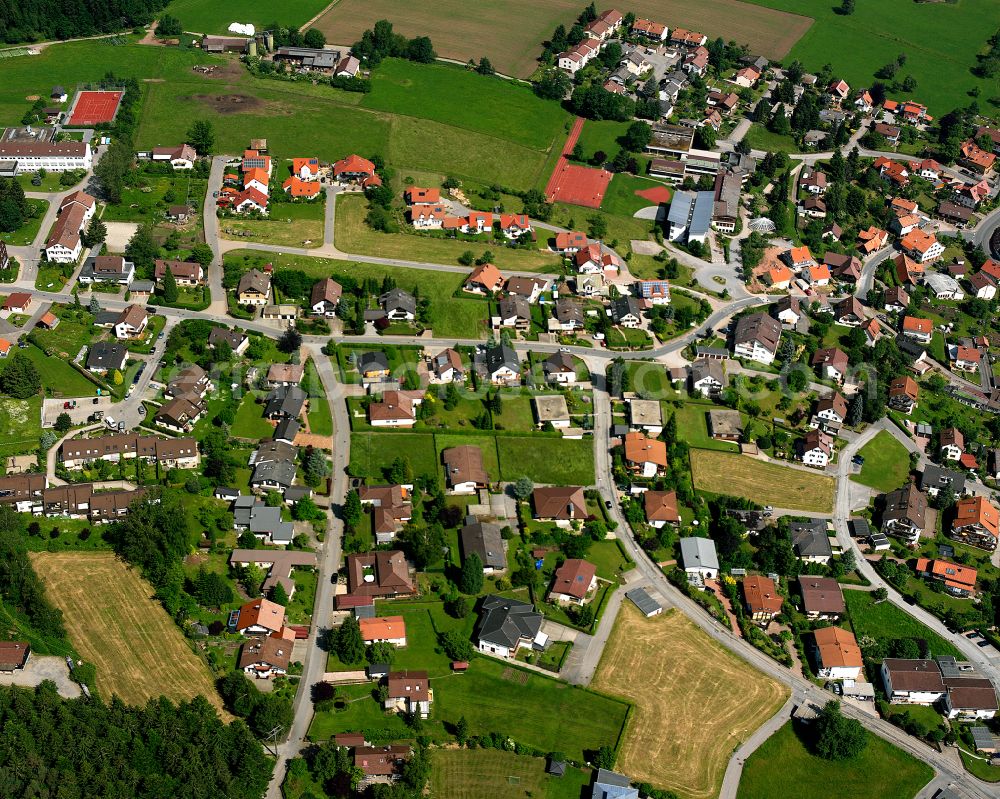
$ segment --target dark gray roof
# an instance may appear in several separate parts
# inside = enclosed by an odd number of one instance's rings
[[[944,490],[950,485],[955,494],[962,494],[965,489],[966,477],[963,473],[932,464],[927,464],[920,476],[920,488],[924,491],[931,489]]]
[[[490,594],[482,602],[478,636],[479,640],[500,645],[513,650],[521,639],[533,640],[540,630],[543,618],[531,604],[508,598]]]
[[[291,486],[296,474],[296,467],[294,463],[289,461],[267,461],[255,465],[253,475],[251,479],[251,485],[259,485],[264,483],[275,484],[283,488]]]
[[[461,531],[461,542],[463,559],[474,553],[479,556],[484,566],[499,570],[507,569],[506,550],[506,543],[502,538],[500,525],[494,523],[482,522],[476,522],[463,527]]]
[[[791,522],[790,528],[793,545],[800,557],[818,556],[823,557],[832,557],[833,553],[828,534],[826,521],[821,519],[816,519],[805,522]]]
[[[261,504],[254,507],[251,513],[249,528],[251,532],[258,534],[266,534],[276,543],[290,543],[294,535],[292,522],[281,521],[281,508]]]
[[[644,588],[637,588],[626,592],[626,597],[645,615],[650,615],[662,608],[647,592]]]
[[[385,353],[381,351],[364,351],[358,356],[357,363],[359,372],[363,373],[367,371],[387,370],[390,368],[388,359]]]
[[[259,504],[263,504],[260,499],[252,495],[241,495],[236,497],[232,507],[234,518],[234,525],[241,527],[248,527],[250,523],[250,519],[253,508]]]
[[[276,426],[273,437],[276,440],[293,441],[300,428],[300,424],[295,419],[287,418],[280,421]]]
[[[293,485],[285,489],[284,494],[284,498],[286,502],[296,502],[302,499],[307,498],[312,496],[313,492],[311,488],[307,486],[297,485]]]
[[[850,520],[850,523],[853,537],[863,538],[868,537],[871,533],[870,525],[866,519],[860,518]]]
[[[627,316],[632,315],[641,320],[641,309],[639,301],[636,298],[629,295],[625,295],[619,297],[612,302],[611,307],[613,318],[617,323]]]
[[[416,311],[416,301],[412,294],[398,288],[394,288],[379,297],[379,302],[382,307],[387,313],[396,310],[401,310],[415,315]]]
[[[485,362],[488,373],[492,373],[505,366],[515,372],[520,373],[520,361],[515,351],[510,347],[501,343],[500,345],[488,348],[485,353]]]
[[[100,326],[111,326],[115,324],[122,312],[118,311],[99,311],[94,317],[94,324]]]
[[[295,418],[299,415],[306,400],[306,395],[303,389],[298,386],[279,386],[267,395],[265,410],[265,416],[272,417],[280,415],[290,418]]]
[[[119,369],[127,356],[127,349],[122,345],[117,343],[101,341],[92,345],[87,358],[87,369]]]
[[[209,334],[208,343],[211,348],[222,342],[227,342],[233,350],[237,349],[246,338],[246,334],[220,327],[214,327]]]

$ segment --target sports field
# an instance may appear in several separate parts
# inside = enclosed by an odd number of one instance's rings
[[[111,122],[114,118],[123,92],[119,91],[81,91],[77,97],[69,121],[67,125],[71,127],[82,127]]]
[[[487,57],[499,72],[525,78],[533,72],[542,46],[559,23],[570,27],[584,6],[572,0],[509,0],[503,3],[471,4],[450,0],[433,5],[400,4],[394,0],[341,0],[322,16],[315,26],[326,34],[328,41],[348,45],[358,40],[362,32],[380,19],[392,20],[396,32],[409,36],[429,35],[439,55],[464,61]],[[754,52],[773,58],[782,58],[808,28],[812,20],[798,14],[788,14],[735,0],[714,0],[710,4],[694,0],[633,0],[625,10],[660,21],[672,28],[676,26],[699,30],[713,38],[717,36],[749,44]]]
[[[98,690],[106,701],[116,694],[127,703],[139,705],[163,695],[175,701],[190,699],[199,694],[204,695],[212,705],[224,713],[209,669],[190,649],[179,629],[153,597],[154,589],[138,573],[111,553],[63,553],[35,552],[30,555],[34,568],[45,585],[47,596],[63,613],[71,641],[82,657],[96,665]]]
[[[713,493],[745,497],[760,504],[819,513],[833,513],[834,479],[822,474],[760,461],[741,455],[692,448],[690,455],[695,488]]]
[[[846,16],[834,12],[839,3],[810,0],[749,0],[759,5],[815,18],[815,22],[792,48],[789,57],[799,59],[808,69],[817,70],[829,62],[837,75],[856,88],[872,84],[874,72],[904,52],[908,58],[896,77],[900,80],[909,73],[917,80],[917,88],[912,94],[913,98],[927,105],[931,114],[938,117],[971,101],[965,93],[978,86],[985,98],[998,94],[998,81],[977,78],[969,71],[976,63],[976,54],[986,47],[986,39],[1000,29],[1000,4],[993,0],[962,0],[958,2],[914,2],[910,0],[880,0],[856,3],[854,13]],[[890,96],[907,99],[908,95],[890,92]]]
[[[592,168],[569,163],[567,157],[576,143],[584,126],[584,118],[577,118],[563,148],[563,155],[559,158],[546,186],[545,192],[548,202],[560,202],[594,208],[599,208],[604,200],[605,193],[613,175],[602,168]]]
[[[329,0],[281,0],[280,4],[265,0],[189,0],[172,0],[166,11],[177,18],[185,31],[212,34],[223,34],[228,32],[228,26],[234,22],[254,24],[258,30],[277,22],[284,26],[298,28],[324,9]]]
[[[788,696],[788,689],[755,670],[717,644],[687,618],[675,610],[647,619],[637,609],[625,602],[603,654],[592,688],[608,693],[623,695],[636,705],[620,748],[615,770],[680,794],[688,799],[706,799],[717,796],[731,751],[780,708]]]
[[[534,758],[492,749],[442,749],[433,754],[430,784],[430,795],[444,799],[481,799],[488,796],[495,796],[504,799],[579,799],[583,787],[589,784],[591,771],[569,767],[561,778],[545,774],[546,759]]]

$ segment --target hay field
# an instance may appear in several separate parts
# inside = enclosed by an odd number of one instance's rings
[[[812,472],[757,460],[746,456],[692,448],[690,454],[693,480],[696,489],[722,494],[745,497],[763,505],[821,513],[833,513],[834,479],[819,472]]]
[[[314,25],[324,32],[329,42],[348,46],[359,39],[362,32],[381,19],[391,20],[397,33],[411,36],[430,35],[438,55],[463,61],[487,57],[499,72],[525,78],[533,72],[543,45],[558,24],[564,24],[568,29],[584,7],[573,0],[493,0],[472,4],[449,0],[433,5],[402,5],[394,0],[339,0]],[[695,0],[635,0],[627,7],[638,16],[648,16],[665,24],[699,30],[711,38],[718,36],[749,44],[754,52],[772,58],[783,57],[812,24],[811,18],[734,0],[714,0],[710,4]]]
[[[71,641],[82,657],[96,665],[98,690],[106,701],[115,693],[129,704],[140,705],[163,694],[174,701],[188,700],[201,693],[227,719],[208,667],[192,652],[180,631],[153,596],[154,589],[132,568],[110,553],[67,552],[63,553],[33,552],[31,556],[33,566],[44,583],[50,600],[62,610]]]
[[[635,712],[626,730],[615,770],[692,799],[709,799],[718,795],[729,757],[733,749],[779,709],[789,696],[786,688],[762,674],[718,645],[680,612],[672,610],[649,620],[627,602],[622,608],[591,687],[607,693],[625,696],[635,704]]]

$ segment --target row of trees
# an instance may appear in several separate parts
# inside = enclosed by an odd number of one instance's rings
[[[430,37],[424,36],[408,39],[400,34],[394,33],[392,23],[384,19],[376,22],[373,28],[364,31],[361,39],[352,46],[352,53],[362,61],[373,67],[378,65],[384,58],[391,57],[403,58],[421,63],[432,63],[436,57]]]
[[[2,506],[0,510],[0,598],[9,608],[24,616],[36,634],[51,641],[62,640],[66,634],[61,611],[53,606],[46,597],[43,584],[34,571],[23,541],[26,531],[26,518],[8,506]]]

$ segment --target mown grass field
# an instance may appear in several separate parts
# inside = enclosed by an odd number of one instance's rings
[[[933,655],[949,655],[961,658],[961,653],[951,644],[923,624],[889,602],[876,603],[869,593],[858,591],[844,591],[845,599],[851,624],[856,636],[870,636],[874,638],[890,640],[905,638],[920,638],[926,640]]]
[[[79,372],[65,360],[55,356],[46,355],[42,350],[35,346],[30,346],[23,351],[34,363],[40,374],[44,389],[54,396],[76,397],[96,396],[97,386]]]
[[[457,266],[459,257],[469,250],[477,256],[488,250],[493,253],[492,261],[500,270],[558,273],[563,263],[558,255],[544,250],[517,250],[500,245],[489,236],[473,241],[414,235],[406,233],[382,233],[374,230],[364,222],[369,203],[363,196],[355,195],[338,195],[335,222],[335,242],[339,250],[349,253]]]
[[[656,188],[667,187],[663,182],[644,177],[619,173],[614,175],[601,205],[601,211],[615,215],[629,217],[642,209],[656,204],[640,196],[634,192]]]
[[[910,466],[908,451],[896,438],[886,431],[881,431],[873,439],[860,449],[858,454],[865,458],[860,473],[851,477],[854,481],[876,489],[882,492],[888,492],[900,487],[906,479]]]
[[[227,34],[229,24],[235,22],[253,24],[260,30],[276,21],[284,26],[299,28],[327,6],[327,0],[283,0],[279,3],[256,0],[247,3],[242,0],[173,0],[165,10],[179,19],[185,31],[214,34]]]
[[[36,450],[41,430],[41,395],[25,400],[20,400],[7,397],[0,398],[0,456]]]
[[[589,784],[591,772],[570,767],[562,778],[545,774],[546,762],[543,758],[533,758],[497,750],[450,749],[437,751],[433,757],[430,784],[430,796],[452,799],[481,799],[486,796],[501,796],[505,799],[579,799],[584,786]]]
[[[714,493],[745,497],[766,505],[820,513],[831,513],[833,508],[834,479],[824,475],[764,462],[740,455],[697,449],[692,449],[690,455],[695,488]]]
[[[39,553],[31,553],[32,564],[45,585],[48,598],[62,610],[71,641],[82,657],[97,666],[97,687],[106,701],[116,694],[129,704],[142,704],[163,695],[175,701],[186,700],[201,694],[225,716],[209,669],[191,650],[177,626],[153,597],[154,590],[138,573],[111,553]]]
[[[636,706],[616,762],[616,770],[692,799],[716,797],[732,750],[781,707],[788,695],[787,688],[756,671],[709,638],[695,624],[674,609],[648,620],[634,607],[625,602],[603,655],[593,685],[598,690],[628,698]]]
[[[269,216],[265,219],[244,219],[224,218],[219,221],[220,236],[226,238],[248,243],[255,243],[284,246],[314,248],[322,245],[324,237],[324,194],[319,199],[308,203],[271,203]]]
[[[912,97],[928,106],[930,113],[937,118],[970,101],[966,93],[977,86],[986,98],[997,94],[998,80],[977,79],[969,70],[976,64],[976,54],[985,47],[986,39],[1000,28],[1000,5],[992,0],[964,0],[954,3],[914,3],[910,0],[885,0],[856,4],[855,12],[847,17],[834,12],[838,3],[818,3],[813,0],[749,0],[755,4],[814,18],[815,22],[792,48],[788,59],[797,58],[809,69],[817,70],[829,62],[837,75],[856,88],[871,85],[875,71],[902,53],[907,55],[906,63],[897,74],[898,80],[910,73],[918,83]],[[889,93],[899,99],[909,99],[907,94]]]
[[[866,799],[877,796],[881,799],[911,799],[933,776],[932,768],[875,735],[869,734],[867,747],[857,759],[842,761],[831,761],[813,755],[789,721],[748,758],[745,764],[737,795],[738,799],[785,799],[792,796],[815,797],[835,795],[840,799]]]
[[[320,18],[316,26],[325,32],[329,41],[350,44],[379,19],[391,19],[396,32],[409,36],[429,35],[439,55],[463,61],[487,57],[498,71],[518,77],[527,77],[534,70],[541,51],[541,43],[549,38],[557,24],[564,24],[568,30],[583,8],[570,0],[545,0],[541,3],[524,0],[509,0],[505,3],[470,5],[453,0],[431,7],[416,5],[402,6],[392,0],[341,0]],[[692,0],[635,0],[627,8],[639,17],[647,16],[668,24],[700,30],[706,34],[749,44],[754,51],[778,59],[786,53],[809,26],[810,20],[801,16],[786,14],[735,0],[715,0],[711,5]]]

